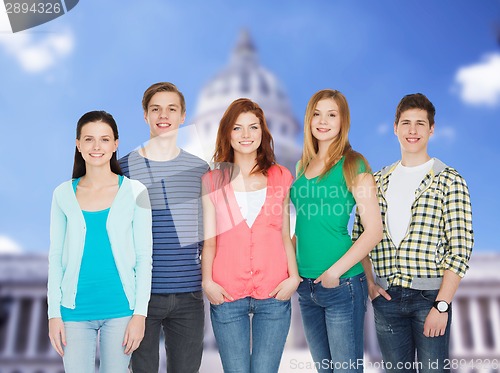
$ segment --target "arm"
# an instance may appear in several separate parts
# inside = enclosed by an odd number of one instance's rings
[[[48,259],[49,263],[48,280],[48,292],[47,296],[48,300],[48,319],[56,317],[60,318],[61,316],[60,310],[62,295],[61,288],[61,284],[63,276],[62,261],[63,249],[65,240],[67,225],[67,221],[66,216],[59,204],[57,198],[57,191],[55,191],[52,200],[50,222],[50,245]]]
[[[381,287],[375,281],[372,263],[369,254],[366,257],[362,259],[362,263],[367,280],[368,290],[369,296],[371,300],[372,300],[381,295],[388,300],[391,299],[390,295]],[[358,239],[363,232],[364,229],[362,225],[358,207],[356,211],[352,232],[352,239],[353,243]]]
[[[424,324],[424,335],[427,337],[435,337],[444,335],[446,328],[449,316],[447,312],[441,314],[436,308],[432,307],[429,312]],[[450,304],[458,288],[461,278],[457,274],[450,270],[445,270],[441,286],[437,295],[436,300],[443,300]]]
[[[203,208],[202,204],[203,186],[203,182],[201,176],[200,179],[200,195],[197,202],[198,208],[198,248],[200,256],[201,256],[203,248],[204,233],[203,230],[204,229],[203,224]],[[204,172],[203,170],[203,175],[210,171],[210,167],[205,162]]]
[[[216,253],[216,210],[204,185],[203,186],[202,196],[203,214],[203,219],[204,241],[201,264],[202,264],[202,287],[210,303],[217,305],[222,304],[225,298],[227,299],[234,300],[225,290],[222,286],[213,281],[212,272],[213,264]]]
[[[302,280],[298,273],[295,250],[295,246],[290,236],[290,214],[289,209],[290,205],[289,192],[283,201],[283,210],[282,237],[287,257],[288,271],[289,277],[281,282],[268,296],[281,300],[289,300]]]
[[[63,346],[66,346],[65,328],[61,316],[60,309],[62,296],[61,289],[61,284],[63,275],[62,262],[62,254],[66,232],[66,227],[67,221],[64,213],[58,203],[55,190],[52,200],[50,223],[50,247],[49,252],[48,291],[47,298],[48,302],[49,332],[49,337],[51,344],[60,356],[64,355]]]
[[[465,181],[459,175],[450,186],[444,198],[443,208],[444,232],[448,243],[447,252],[444,258],[443,263],[444,270],[443,279],[436,300],[443,300],[450,304],[452,301],[462,278],[468,268],[468,263],[471,253],[473,245],[472,213],[469,193]],[[433,306],[428,315],[424,324],[424,335],[430,337],[444,335],[448,319],[448,313],[439,313]]]
[[[362,259],[362,264],[366,275],[368,288],[369,297],[372,300],[379,296],[383,296],[386,300],[391,300],[390,295],[380,286],[376,283],[374,278],[372,264],[370,259],[368,255]]]
[[[147,189],[143,185],[139,194],[136,198],[136,203],[132,225],[133,231],[134,246],[136,257],[135,271],[136,277],[135,279],[136,301],[133,315],[127,326],[123,340],[124,352],[129,355],[138,348],[144,336],[145,328],[145,320],[147,312],[151,289],[152,255],[152,218],[149,195]]]
[[[352,188],[352,193],[359,211],[361,222],[364,228],[363,232],[346,253],[319,277],[315,280],[315,284],[321,282],[325,288],[338,286],[340,276],[350,269],[353,266],[367,256],[370,251],[379,243],[383,235],[382,221],[377,198],[375,181],[371,174],[361,173],[354,180],[354,184]]]
[[[134,315],[138,315],[147,316],[148,305],[151,292],[152,270],[152,215],[149,195],[146,187],[141,185],[140,192],[136,198],[136,203],[132,225],[133,231],[134,246],[136,257],[135,269],[136,277],[135,281],[136,297],[136,302],[134,311]]]

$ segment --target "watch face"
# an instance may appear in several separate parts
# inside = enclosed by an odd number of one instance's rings
[[[437,309],[441,312],[446,312],[448,309],[448,304],[446,302],[442,301],[439,301],[437,305]]]

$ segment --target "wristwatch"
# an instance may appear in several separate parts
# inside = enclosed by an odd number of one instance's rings
[[[448,313],[450,308],[450,304],[443,300],[438,300],[434,302],[433,307],[437,309],[440,313]]]

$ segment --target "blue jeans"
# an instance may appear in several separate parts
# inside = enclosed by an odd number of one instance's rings
[[[379,295],[372,302],[374,310],[375,324],[379,343],[385,365],[386,371],[391,373],[402,372],[409,373],[418,371],[422,373],[429,372],[450,372],[444,369],[445,359],[449,359],[449,333],[451,321],[451,308],[449,314],[445,335],[437,337],[426,337],[423,333],[424,322],[438,294],[438,290],[417,290],[399,287],[392,287],[387,290],[392,299],[388,301]],[[417,355],[417,361],[415,357],[415,351]]]
[[[100,373],[123,373],[128,372],[128,366],[131,356],[124,353],[123,342],[126,328],[132,316],[127,317],[90,321],[64,322],[67,344],[64,348],[64,353],[63,360],[65,372],[70,373],[84,373],[95,372],[95,368],[96,364],[95,359],[97,339],[99,333],[100,362]]]
[[[364,317],[366,310],[367,291],[366,276],[362,274],[348,278],[341,278],[339,286],[332,288],[324,288],[321,283],[314,284],[314,279],[305,278],[298,287],[299,301],[306,339],[316,368],[318,372],[363,372]]]
[[[198,373],[201,363],[203,348],[204,324],[204,306],[203,295],[201,291],[194,292],[171,294],[152,294],[148,306],[148,313],[144,338],[139,347],[132,355],[132,369],[134,373],[146,373],[159,372],[159,353],[160,331],[163,327],[165,339],[165,348],[167,356],[167,373]]]
[[[210,306],[212,326],[219,350],[223,367],[225,373],[274,373],[278,372],[279,367],[290,325],[291,317],[291,306],[290,301],[282,301],[272,298],[262,300],[248,297],[234,301]],[[249,318],[252,313],[253,317]]]

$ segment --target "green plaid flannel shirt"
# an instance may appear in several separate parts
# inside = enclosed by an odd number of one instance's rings
[[[385,196],[389,183],[390,177],[398,162],[379,171],[374,174],[378,189],[378,198],[383,221],[384,233],[382,241],[371,251],[370,255],[377,277],[384,279],[389,286],[399,286],[410,288],[415,279],[441,279],[445,270],[451,270],[462,278],[468,268],[468,263],[473,245],[472,213],[468,189],[465,181],[456,170],[435,159],[433,167],[424,178],[415,193],[415,200],[411,208],[411,219],[409,228],[399,247],[395,246],[388,231],[387,218],[387,204]],[[363,230],[358,213],[356,214],[352,235],[353,242],[359,237]]]

